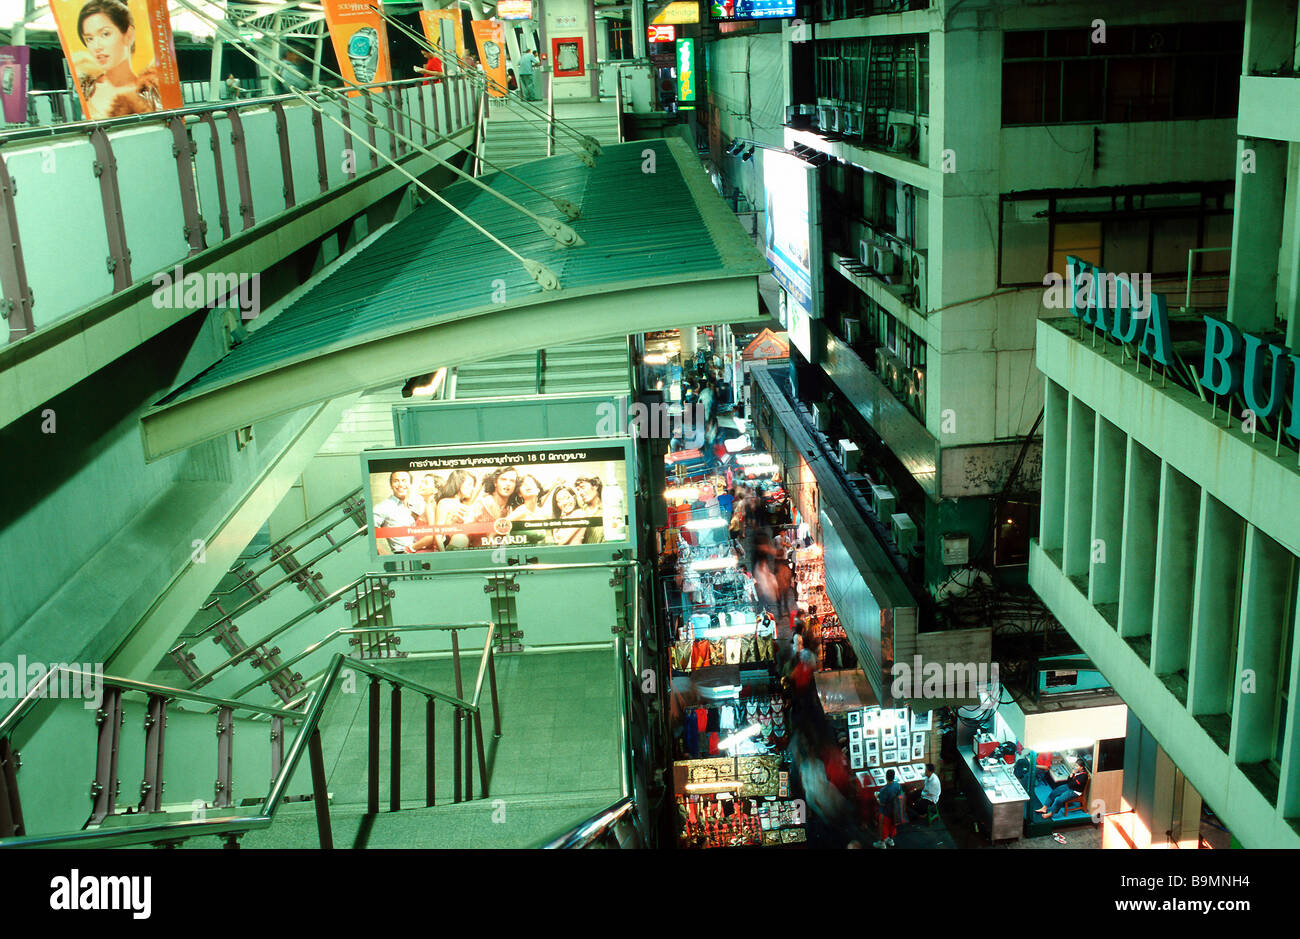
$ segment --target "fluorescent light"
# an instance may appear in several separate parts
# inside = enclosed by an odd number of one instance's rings
[[[688,783],[685,787],[686,791],[691,792],[721,792],[733,790],[741,788],[743,783],[734,779],[733,781],[722,781],[706,783]]]
[[[751,442],[747,436],[743,435],[736,438],[730,438],[724,441],[724,445],[729,454],[737,454],[750,448]]]
[[[684,527],[691,530],[698,530],[722,527],[728,527],[729,523],[727,520],[720,518],[705,518],[707,519],[694,520],[687,522]]]
[[[689,568],[696,571],[734,569],[738,563],[734,556],[710,558],[692,561]]]
[[[728,750],[737,744],[756,736],[761,732],[761,724],[757,722],[746,728],[732,735],[718,744],[719,750]]]
[[[666,490],[664,494],[665,499],[672,500],[676,499],[690,501],[695,501],[698,497],[699,493],[699,489],[694,487],[682,487],[684,488],[670,489]]]
[[[412,394],[416,396],[430,396],[435,395],[445,380],[447,369],[445,367],[437,370],[432,379],[427,385],[422,386],[418,386],[412,389]]]
[[[668,356],[661,353],[651,353],[644,356],[643,360],[644,364],[651,365],[664,365],[668,364]]]

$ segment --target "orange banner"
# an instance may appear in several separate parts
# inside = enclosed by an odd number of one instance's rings
[[[367,84],[391,81],[391,68],[386,25],[379,12],[382,7],[381,0],[323,0],[326,23],[342,74],[348,81],[357,84]]]
[[[456,70],[455,66],[465,58],[465,43],[460,10],[458,6],[450,10],[420,11],[421,22],[426,39],[441,52],[444,71],[450,74]]]
[[[499,21],[485,20],[476,20],[471,23],[479,53],[479,61],[488,80],[489,93],[495,97],[505,97],[507,93],[507,74],[503,24]]]
[[[96,120],[183,107],[183,101],[170,21],[165,0],[49,0],[60,38],[86,118]]]

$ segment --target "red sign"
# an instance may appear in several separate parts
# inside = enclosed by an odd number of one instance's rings
[[[667,24],[665,25],[651,25],[647,26],[647,41],[652,43],[659,42],[676,42],[676,29],[674,25]]]

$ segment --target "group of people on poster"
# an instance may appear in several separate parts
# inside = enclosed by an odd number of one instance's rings
[[[403,554],[481,548],[592,544],[604,542],[604,481],[591,465],[540,467],[500,466],[476,473],[468,469],[455,469],[446,474],[405,470],[371,475],[375,537],[379,553]]]

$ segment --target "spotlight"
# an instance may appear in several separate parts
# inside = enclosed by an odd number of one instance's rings
[[[755,147],[751,145],[741,158],[743,162],[749,161],[753,158],[755,151]]]
[[[738,156],[744,148],[744,144],[743,141],[735,140],[727,151],[728,156]]]

